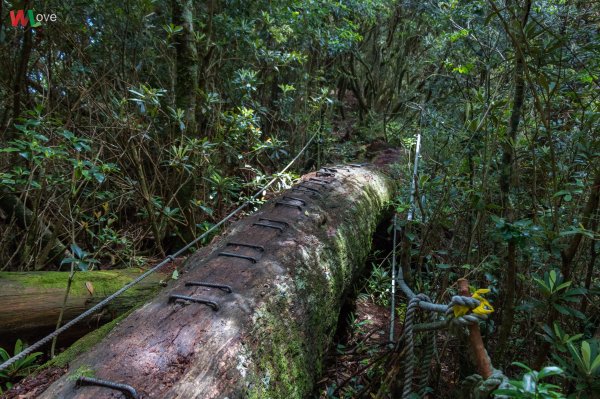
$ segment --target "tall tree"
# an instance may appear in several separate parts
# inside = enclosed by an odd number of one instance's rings
[[[506,135],[502,143],[502,161],[499,182],[503,211],[503,215],[508,223],[513,223],[515,219],[514,204],[511,198],[517,170],[516,164],[515,149],[524,100],[525,88],[525,81],[524,72],[526,59],[520,44],[526,40],[524,29],[527,24],[532,4],[532,0],[526,0],[522,6],[516,1],[509,2],[511,10],[510,25],[504,25],[514,50],[514,87],[511,112]],[[504,283],[504,295],[503,300],[504,306],[499,341],[499,352],[502,357],[513,325],[517,278],[517,245],[515,237],[508,240],[508,241],[506,260],[507,265]]]
[[[172,0],[173,25],[182,28],[175,38],[175,46],[177,54],[176,61],[176,81],[175,88],[176,106],[184,111],[185,117],[186,128],[188,132],[194,132],[196,128],[196,112],[198,89],[198,59],[196,43],[196,38],[194,30],[194,9],[192,0]]]

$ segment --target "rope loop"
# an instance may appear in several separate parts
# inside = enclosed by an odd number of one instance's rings
[[[430,297],[423,293],[419,293],[414,299],[418,299],[418,302],[424,301],[425,302],[431,303],[432,302],[430,298]]]
[[[451,298],[451,302],[449,306],[449,309],[454,306],[466,306],[472,309],[477,307],[480,305],[480,301],[472,297],[468,296],[460,296],[456,295]]]
[[[431,302],[431,299],[426,295],[421,293],[410,299],[407,307],[404,325],[404,329],[402,339],[405,345],[406,355],[402,365],[404,370],[404,381],[402,399],[409,399],[413,392],[412,387],[415,363],[414,342],[414,322],[415,314],[421,302]]]
[[[476,374],[467,376],[461,383],[461,393],[460,397],[466,399],[486,399],[490,398],[493,391],[499,388],[508,388],[510,385],[506,376],[500,370],[494,369],[492,375],[487,379],[483,379],[482,375]],[[508,397],[503,395],[495,395],[494,398],[499,399],[508,399]]]
[[[478,323],[487,319],[487,315],[482,314],[470,313],[457,317],[454,316],[454,306],[465,306],[471,309],[477,308],[480,304],[480,301],[472,297],[464,296],[460,296],[456,295],[451,298],[451,302],[448,304],[448,308],[446,311],[446,315],[448,318],[448,323],[460,326],[466,326]]]
[[[473,313],[472,313],[470,314],[469,314],[457,317],[453,317],[449,319],[450,323],[452,323],[456,325],[465,326],[466,326],[478,323],[487,319],[487,315],[481,315]]]

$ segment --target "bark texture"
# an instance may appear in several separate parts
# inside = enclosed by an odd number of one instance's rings
[[[302,398],[311,395],[316,378],[321,371],[323,359],[334,333],[343,299],[362,269],[371,244],[372,235],[384,215],[393,192],[392,184],[382,173],[365,167],[337,168],[336,176],[315,178],[314,174],[304,176],[301,189],[291,190],[266,204],[261,211],[239,222],[213,246],[212,253],[190,257],[180,278],[153,300],[118,323],[105,339],[70,363],[69,372],[48,388],[41,398],[110,398],[116,392],[106,388],[88,387],[76,389],[73,377],[80,369],[92,369],[95,377],[133,385],[144,398]],[[207,298],[219,304],[219,311],[198,303],[169,302],[169,295],[174,293]],[[192,280],[231,285],[233,293],[211,288],[184,286]],[[257,262],[235,257],[219,256],[220,251],[255,257]],[[244,243],[263,246],[265,251],[228,244]],[[282,230],[261,226],[254,223],[282,226]],[[287,225],[260,219],[284,220]]]

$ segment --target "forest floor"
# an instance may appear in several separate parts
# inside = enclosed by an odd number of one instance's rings
[[[333,399],[369,398],[371,393],[375,391],[377,382],[384,371],[384,365],[372,367],[374,359],[378,359],[389,350],[390,309],[374,303],[370,298],[359,294],[358,299],[353,303],[354,309],[340,316],[346,319],[340,319],[341,325],[335,341],[326,358],[325,368],[322,376],[318,382],[314,398],[325,399]],[[460,367],[455,351],[461,350],[459,342],[451,338],[446,331],[438,333],[437,338],[439,354],[439,363],[434,362],[432,374],[438,374],[442,376],[438,381],[430,381],[430,386],[435,394],[429,398],[447,399],[455,398],[457,383],[460,379],[458,371]],[[402,332],[402,320],[395,319],[394,340],[399,338]]]
[[[0,395],[0,398],[5,399],[31,399],[35,398],[40,394],[55,381],[67,372],[67,367],[51,367],[47,369],[29,376],[13,386],[13,387],[2,395]]]
[[[326,358],[324,374],[317,384],[317,396],[322,399],[336,397],[342,398],[351,397],[368,384],[369,376],[362,371],[372,360],[388,350],[390,321],[390,309],[374,304],[369,298],[359,298],[354,304],[355,308],[351,311],[341,315],[340,323],[342,326],[335,341]],[[401,325],[396,321],[395,326],[395,333],[401,332]]]

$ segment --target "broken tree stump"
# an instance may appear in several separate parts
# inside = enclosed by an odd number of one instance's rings
[[[336,167],[317,174],[306,175],[298,185],[270,201],[258,212],[238,222],[215,244],[208,256],[191,256],[179,279],[150,302],[119,322],[104,339],[71,362],[68,373],[49,387],[39,398],[109,398],[117,392],[109,388],[89,386],[76,388],[74,379],[85,369],[88,376],[133,386],[142,398],[302,398],[311,395],[316,378],[321,371],[325,354],[334,334],[343,299],[362,270],[371,245],[372,235],[383,217],[393,194],[392,182],[382,173],[367,167]],[[197,285],[198,282],[229,286],[221,288]]]

